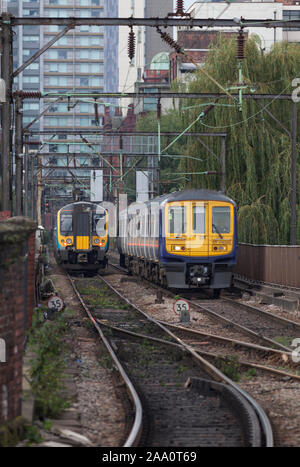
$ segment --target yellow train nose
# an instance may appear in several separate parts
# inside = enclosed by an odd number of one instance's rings
[[[89,248],[89,237],[87,236],[76,236],[76,249],[79,250],[88,250]]]

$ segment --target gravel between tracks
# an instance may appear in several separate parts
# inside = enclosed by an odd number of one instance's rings
[[[71,337],[71,344],[72,352],[70,356],[71,361],[76,362],[78,369],[78,374],[75,380],[77,392],[77,397],[72,406],[79,415],[81,425],[84,431],[83,434],[91,440],[94,445],[104,447],[116,447],[121,446],[124,440],[125,414],[123,406],[117,395],[115,388],[116,384],[111,375],[111,371],[101,365],[101,347],[99,350],[99,340],[97,336],[89,327],[81,324],[88,322],[68,279],[55,265],[50,276],[60,296],[62,296],[68,308],[74,312]]]
[[[254,399],[258,401],[269,416],[274,430],[275,442],[275,446],[289,446],[298,447],[300,444],[300,383],[294,381],[289,378],[280,378],[264,374],[260,374],[256,377],[249,379],[243,377],[238,384],[247,392],[252,395]],[[161,320],[179,325],[179,317],[174,314],[173,307],[174,299],[164,296],[164,304],[155,304],[156,295],[156,291],[149,285],[139,282],[134,282],[133,278],[126,279],[120,274],[114,274],[105,277],[113,286],[124,293],[128,299],[132,301],[155,318]],[[242,334],[230,331],[220,324],[215,324],[203,314],[192,310],[190,314],[191,320],[188,326],[201,331],[231,337],[245,341],[250,342],[250,338]],[[188,324],[184,322],[184,327]]]
[[[72,340],[74,347],[74,353],[73,358],[81,360],[79,375],[76,379],[78,397],[75,403],[76,410],[80,412],[82,425],[86,431],[86,436],[98,446],[116,447],[121,446],[124,435],[125,419],[124,409],[114,389],[115,383],[112,379],[109,371],[99,365],[99,346],[97,338],[84,326],[75,326],[75,333]],[[269,416],[274,429],[276,446],[300,446],[300,384],[289,379],[281,379],[268,375],[249,380],[243,378],[239,383],[241,387],[252,395],[261,405]],[[155,304],[156,291],[150,286],[137,282],[132,278],[126,279],[122,274],[112,273],[108,275],[109,270],[105,274],[114,287],[124,292],[126,296],[155,318],[175,324],[179,323],[179,317],[174,314],[173,307],[174,299],[164,296],[164,304]],[[57,290],[64,299],[67,305],[75,314],[75,319],[82,320],[84,315],[68,280],[58,268],[54,265],[51,275]],[[204,314],[191,310],[191,320],[188,326],[202,331],[249,341],[244,335],[231,331],[218,324],[213,324]]]

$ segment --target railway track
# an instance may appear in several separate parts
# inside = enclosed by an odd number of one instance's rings
[[[125,383],[134,406],[135,420],[125,445],[164,446],[210,446],[273,445],[272,431],[267,417],[259,405],[248,395],[201,356],[189,345],[180,339],[163,325],[146,314],[117,291],[120,300],[125,300],[127,305],[113,309],[106,306],[97,307],[94,302],[92,313],[85,300],[91,300],[91,296],[81,295],[76,288],[86,287],[87,280],[75,279],[72,283],[87,313],[107,347],[115,364],[122,375],[126,375]],[[99,279],[97,284],[94,289],[99,289]],[[112,287],[106,282],[106,287]]]
[[[256,338],[258,342],[289,352],[292,350],[291,342],[300,334],[300,324],[296,322],[271,314],[253,306],[247,305],[228,298],[222,298],[218,300],[204,301],[186,299],[191,306],[209,315],[214,320],[224,323],[225,325],[237,330],[246,335]]]
[[[256,370],[262,372],[270,373],[281,378],[290,378],[300,382],[299,369],[299,365],[293,361],[291,349],[276,342],[269,339],[265,339],[262,335],[243,327],[236,326],[230,322],[212,314],[213,319],[224,324],[227,327],[236,329],[254,340],[258,340],[279,348],[280,350],[236,339],[197,330],[161,321],[162,324],[172,330],[176,335],[183,336],[188,345],[193,346],[198,353],[204,356],[222,369],[226,364],[231,368],[236,367],[235,373],[238,374],[247,368]],[[266,315],[266,319],[288,328],[288,330],[296,328],[298,323],[295,323],[251,306],[245,306],[245,309],[250,312],[255,312],[262,316]],[[240,303],[233,300],[225,298],[224,300],[238,307]],[[174,293],[167,289],[166,294],[174,298]],[[123,268],[113,265],[114,268],[123,273]],[[189,300],[191,306],[199,304],[197,302]],[[153,287],[160,289],[160,288],[153,283]],[[221,303],[221,299],[214,302]]]
[[[240,333],[249,337],[258,343],[272,348],[276,348],[290,353],[293,349],[292,344],[293,340],[300,335],[300,324],[296,322],[268,312],[254,306],[245,304],[227,297],[215,300],[199,300],[195,299],[191,300],[190,292],[182,292],[181,296],[187,300],[192,308],[200,310],[215,322],[221,323],[229,329]],[[172,291],[164,289],[159,286],[148,281],[147,282],[162,293],[175,297],[176,295]],[[108,265],[122,273],[128,274],[125,268],[122,268],[111,261]],[[115,261],[115,254],[113,258]]]
[[[191,346],[201,355],[213,362],[217,362],[216,366],[223,366],[231,363],[235,368],[237,376],[239,377],[238,371],[242,371],[243,367],[273,374],[283,378],[290,378],[300,382],[300,376],[298,373],[299,365],[293,361],[291,353],[265,347],[231,338],[227,338],[187,328],[183,326],[162,322],[165,326],[169,328],[178,336],[182,336],[187,344]]]

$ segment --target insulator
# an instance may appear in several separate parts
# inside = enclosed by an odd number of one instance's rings
[[[237,58],[238,60],[242,60],[245,58],[244,51],[244,47],[245,41],[244,32],[241,30],[240,29],[237,39]]]
[[[18,94],[22,99],[26,99],[24,98],[31,99],[40,99],[42,96],[41,92],[37,91],[27,91],[19,90],[21,91],[16,91],[14,94],[14,96]]]
[[[182,53],[182,50],[180,46],[176,41],[172,39],[170,35],[165,32],[162,32],[157,26],[157,30],[162,38],[170,47],[175,49],[177,53]]]
[[[130,59],[130,60],[134,60],[133,59],[135,55],[135,34],[133,31],[132,27],[131,26],[131,30],[129,34],[128,43],[128,55]]]
[[[177,9],[176,14],[179,15],[183,16],[184,14],[184,0],[177,0]]]

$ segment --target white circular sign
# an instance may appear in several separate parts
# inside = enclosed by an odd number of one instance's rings
[[[173,309],[176,315],[180,315],[183,312],[188,312],[190,311],[190,307],[189,303],[185,300],[184,299],[180,299],[176,301],[173,306]]]
[[[58,296],[52,296],[48,301],[48,309],[54,312],[57,311],[62,311],[64,307],[64,303],[62,299]]]

